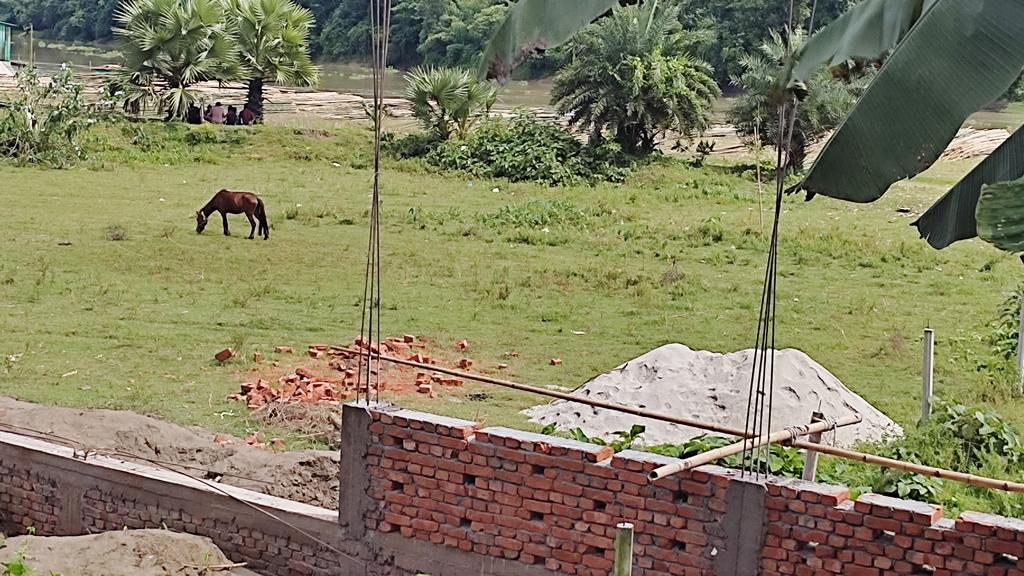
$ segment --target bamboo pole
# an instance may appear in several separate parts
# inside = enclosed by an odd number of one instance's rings
[[[770,444],[795,440],[798,436],[820,433],[834,427],[850,425],[859,423],[862,419],[859,414],[851,414],[833,422],[824,421],[789,427],[783,430],[772,433],[755,438],[746,438],[736,443],[699,454],[678,462],[659,467],[650,473],[650,479],[655,480],[698,467],[741,452]]]
[[[617,533],[614,545],[615,549],[615,555],[614,576],[631,576],[632,572],[633,554],[633,546],[634,526],[630,523],[621,523],[617,525]]]
[[[806,450],[805,455],[804,468],[801,476],[803,480],[810,481],[814,481],[816,477],[816,473],[818,457],[818,453],[811,450]],[[811,423],[824,421],[824,415],[816,410],[812,414]],[[819,443],[822,437],[822,433],[815,433],[808,436],[808,441],[815,443]]]
[[[384,356],[380,356],[380,360],[391,363],[410,366],[476,381],[552,397],[595,407],[618,411],[656,420],[686,425],[701,429],[718,432],[742,438],[746,436],[743,431],[729,427],[711,424],[635,408],[619,404],[577,397],[554,391],[421,363]],[[955,481],[984,488],[1024,493],[1024,484],[909,463],[897,460],[830,446],[824,444],[795,440],[790,443],[791,447],[813,451],[848,460],[866,463],[941,479]],[[365,350],[344,349],[352,354],[366,354]]]
[[[632,414],[640,417],[663,421],[741,438],[753,436],[740,429],[664,413],[646,410],[612,402],[583,398],[569,394],[514,382],[418,362],[371,353],[372,360],[379,357],[381,361],[423,369],[471,380],[500,386],[600,408]],[[340,350],[359,355],[367,354],[365,349],[340,348]]]
[[[1024,493],[1024,484],[1003,480],[985,477],[917,464],[910,463],[888,458],[825,445],[802,441],[794,441],[791,445],[798,448],[810,450],[836,457],[875,465],[930,477],[958,482],[983,488],[1002,490],[1010,492]]]

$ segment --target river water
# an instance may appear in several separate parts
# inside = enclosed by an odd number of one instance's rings
[[[71,45],[51,43],[37,39],[32,55],[38,67],[45,71],[53,71],[62,63],[69,63],[76,67],[90,69],[121,62],[114,44],[90,43]],[[367,65],[355,63],[320,62],[321,78],[320,90],[372,96],[372,71]],[[549,107],[551,80],[530,81],[511,82],[499,90],[498,106],[502,108],[529,107]],[[403,95],[405,83],[403,71],[389,69],[385,82],[385,91],[387,97],[399,97]],[[19,62],[28,62],[30,57],[27,36],[16,36],[12,51],[12,60]]]

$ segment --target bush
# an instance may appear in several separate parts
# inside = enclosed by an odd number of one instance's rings
[[[83,102],[81,84],[74,82],[70,68],[65,67],[46,84],[42,83],[34,70],[30,68],[19,71],[17,77],[19,93],[0,114],[0,155],[15,159],[22,164],[40,164],[56,168],[65,167],[81,159],[84,154],[79,140],[81,135],[92,122],[91,112]]]
[[[483,125],[466,138],[439,143],[426,157],[429,163],[442,169],[463,171],[479,177],[506,178],[512,181],[533,181],[555,186],[608,181],[623,182],[629,173],[629,162],[615,143],[606,143],[597,147],[585,146],[569,133],[554,125],[539,121],[532,114],[522,113],[510,121],[492,120]]]

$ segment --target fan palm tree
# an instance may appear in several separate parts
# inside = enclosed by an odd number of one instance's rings
[[[269,82],[297,86],[315,86],[319,81],[319,70],[312,62],[309,49],[309,36],[314,26],[314,17],[311,11],[296,4],[291,0],[226,0],[229,14],[237,31],[239,60],[248,83],[247,103],[259,122],[263,117],[264,83]]]
[[[557,75],[551,98],[560,113],[569,115],[571,124],[584,127],[592,134],[592,140],[598,140],[607,128],[626,152],[647,153],[654,149],[657,135],[670,128],[687,135],[704,129],[710,121],[711,104],[719,92],[708,65],[687,54],[688,36],[682,31],[677,7],[661,7],[656,0],[644,4],[615,8],[611,16],[592,25],[577,38],[574,60]]]
[[[166,112],[166,119],[184,118],[189,105],[197,100],[189,88],[196,83],[209,80],[227,81],[236,78],[239,72],[234,27],[225,17],[224,4],[219,0],[127,0],[116,10],[114,34],[121,39],[125,70],[121,86],[129,91],[125,101],[126,108],[140,107],[155,99],[157,107]]]
[[[440,140],[447,140],[454,134],[461,138],[467,136],[474,123],[492,107],[497,97],[496,91],[490,83],[478,81],[467,70],[452,68],[416,67],[407,76],[406,98],[410,101],[414,115],[420,121],[423,128]]]

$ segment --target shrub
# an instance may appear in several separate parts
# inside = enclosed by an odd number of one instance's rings
[[[84,154],[80,142],[80,136],[92,122],[91,111],[82,101],[82,84],[74,82],[70,68],[65,67],[46,84],[42,83],[34,70],[30,68],[19,71],[17,77],[19,93],[0,114],[0,155],[12,158],[23,164],[40,164],[57,168],[64,167],[82,158]]]
[[[629,174],[629,163],[615,143],[607,143],[597,147],[585,146],[569,133],[554,125],[538,121],[532,114],[522,113],[510,121],[492,120],[483,125],[466,138],[439,143],[427,156],[428,162],[442,169],[464,171],[479,177],[506,178],[512,181],[532,181],[555,185],[570,185],[600,181],[622,182]]]

